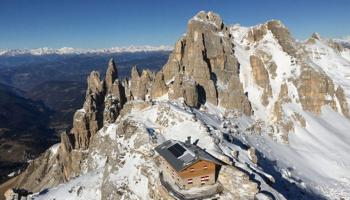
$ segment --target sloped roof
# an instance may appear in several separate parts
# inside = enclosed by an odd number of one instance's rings
[[[200,160],[204,160],[215,163],[221,165],[224,163],[212,156],[207,152],[196,145],[188,143],[186,143],[174,140],[168,140],[156,147],[155,150],[178,172],[192,165],[198,161]]]

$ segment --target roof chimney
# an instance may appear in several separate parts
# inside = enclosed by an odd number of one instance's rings
[[[184,143],[188,144],[191,144],[191,136],[188,136],[186,142]]]

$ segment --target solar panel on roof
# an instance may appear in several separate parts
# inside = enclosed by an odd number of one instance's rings
[[[168,148],[169,151],[177,158],[181,156],[186,150],[186,149],[181,146],[181,145],[177,143]]]

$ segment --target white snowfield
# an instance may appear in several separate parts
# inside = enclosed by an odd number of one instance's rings
[[[324,39],[319,40],[315,40],[316,44],[307,44],[306,49],[311,59],[310,61],[313,65],[312,66],[318,67],[322,69],[327,75],[331,77],[335,84],[342,86],[346,94],[349,103],[350,101],[350,49],[345,49],[341,52],[336,51],[327,45],[328,40]]]
[[[234,165],[254,175],[254,179],[258,181],[263,192],[274,195],[276,199],[300,199],[289,195],[302,190],[310,194],[303,199],[322,199],[323,197],[331,199],[350,198],[350,157],[348,153],[350,149],[350,133],[350,121],[340,115],[329,108],[325,107],[322,112],[322,116],[318,117],[306,112],[301,112],[307,121],[307,128],[297,127],[295,133],[290,134],[290,145],[277,143],[264,133],[260,134],[240,132],[250,125],[252,120],[244,116],[238,117],[222,117],[222,110],[207,104],[207,111],[192,110],[178,103],[171,103],[163,102],[143,110],[134,110],[125,117],[139,124],[142,129],[150,128],[157,131],[159,142],[169,139],[186,140],[187,136],[191,136],[193,141],[199,139],[198,145],[205,149],[217,158],[222,159],[224,155],[233,159]],[[125,199],[151,199],[149,195],[150,190],[148,182],[154,182],[158,177],[158,168],[153,159],[146,159],[143,154],[151,151],[153,147],[150,142],[140,147],[135,147],[136,139],[142,137],[147,138],[147,131],[141,131],[134,134],[130,139],[126,140],[119,136],[115,124],[111,124],[98,133],[101,137],[107,137],[115,142],[115,146],[124,145],[126,149],[123,156],[125,163],[118,169],[109,175],[109,179],[115,184],[117,188],[127,186],[131,191]],[[102,176],[106,166],[106,160],[102,154],[97,153],[93,157],[97,167],[66,183],[39,194],[34,195],[33,199],[54,199],[58,200],[83,199],[101,199]],[[259,158],[258,166],[249,159],[248,152],[244,145],[255,147],[263,156]],[[232,134],[237,142],[229,142],[223,138],[223,134],[227,134],[229,129],[238,131],[240,134]],[[150,168],[152,176],[145,176],[140,170],[144,164]],[[238,159],[234,158],[231,154],[232,150],[240,151]],[[274,181],[276,184],[269,185],[266,180]],[[223,194],[223,199],[231,199]],[[296,109],[292,105],[289,109]],[[239,128],[234,128],[235,124]],[[264,195],[259,195],[263,199]],[[223,128],[225,123],[227,127]]]
[[[86,49],[80,48],[64,47],[56,49],[46,47],[33,49],[0,49],[0,56],[15,56],[27,54],[36,56],[49,55],[57,54],[58,55],[72,55],[77,54],[75,55],[84,54],[103,54],[122,53],[127,52],[132,53],[139,52],[143,52],[166,51],[170,51],[174,48],[173,47],[168,45],[152,46],[148,45],[138,46],[130,45],[132,46],[122,47],[117,47],[97,49]]]

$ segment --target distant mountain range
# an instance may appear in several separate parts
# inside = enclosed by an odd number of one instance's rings
[[[84,54],[108,54],[128,52],[134,53],[137,52],[142,52],[165,51],[170,51],[174,48],[171,46],[166,45],[154,46],[145,45],[143,46],[135,46],[131,45],[133,46],[123,47],[117,47],[97,49],[87,49],[79,48],[65,47],[56,49],[47,47],[31,49],[0,49],[0,56],[7,56],[30,55],[38,56],[45,55],[66,55],[77,54],[75,55]]]
[[[350,48],[350,36],[346,36],[348,37],[345,37],[341,39],[334,39],[335,41],[340,43],[344,46],[342,47]]]

